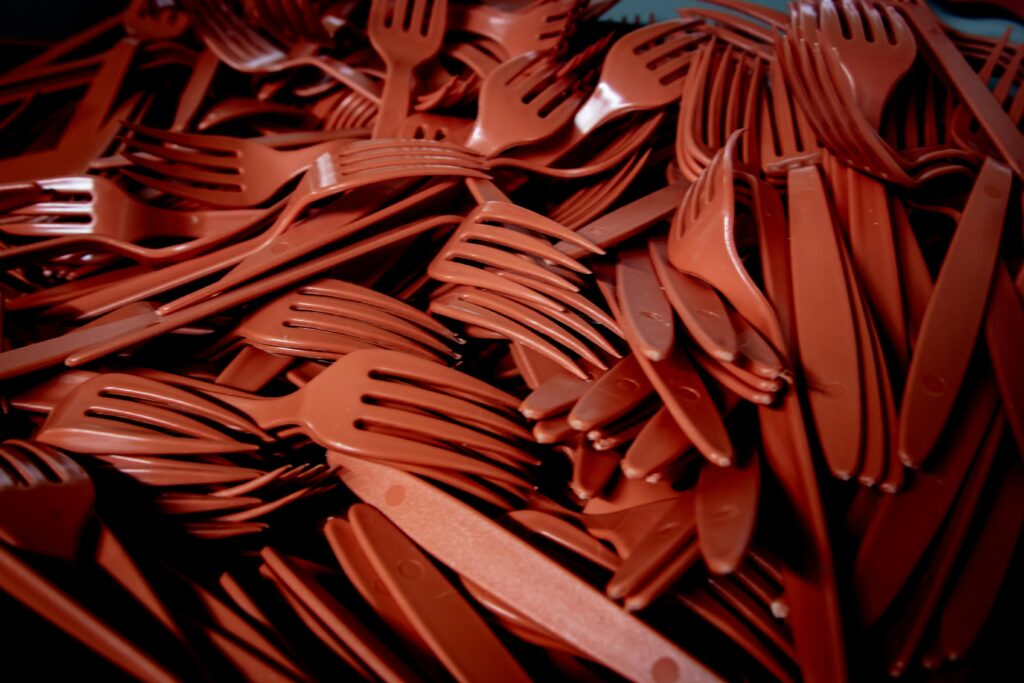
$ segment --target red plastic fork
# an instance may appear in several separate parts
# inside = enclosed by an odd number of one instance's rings
[[[374,137],[396,137],[409,110],[413,70],[420,64],[436,55],[439,51],[444,37],[447,7],[447,0],[373,0],[367,28],[370,40],[387,65],[387,72],[380,107],[374,128]]]

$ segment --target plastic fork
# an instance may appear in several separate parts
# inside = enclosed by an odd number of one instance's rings
[[[35,435],[39,441],[75,452],[130,455],[134,454],[239,453],[257,451],[258,445],[235,440],[229,433],[254,435],[265,440],[271,438],[241,416],[197,393],[150,378],[118,373],[102,373],[78,385],[58,403]],[[228,433],[210,427],[207,421],[223,426]]]
[[[184,7],[204,41],[223,61],[239,71],[260,73],[281,71],[300,66],[312,66],[376,102],[380,100],[380,87],[359,71],[341,61],[322,54],[314,54],[313,46],[305,43],[297,43],[288,53],[275,45],[250,27],[222,0],[194,0],[186,3]]]
[[[182,211],[163,208],[140,201],[112,181],[100,176],[78,176],[37,181],[36,185],[49,194],[46,200],[27,205],[9,212],[6,219],[0,219],[0,231],[11,235],[57,238],[46,242],[46,250],[68,248],[73,244],[111,246],[149,264],[179,259],[227,240],[257,223],[269,213],[265,210],[211,211]],[[184,241],[171,246],[156,248],[141,246],[147,239],[173,238]],[[32,253],[24,249],[20,253]]]
[[[410,140],[371,140],[350,144],[334,154],[322,155],[305,175],[283,211],[259,243],[260,247],[249,252],[234,269],[218,281],[162,307],[160,312],[166,314],[193,304],[296,258],[309,253],[370,224],[374,214],[353,221],[342,231],[303,230],[301,225],[289,230],[297,217],[313,202],[361,187],[396,179],[447,176],[488,179],[488,175],[482,171],[482,161],[472,152],[441,142]],[[432,194],[428,188],[423,194]],[[386,206],[379,211],[389,211]]]
[[[776,51],[780,59],[790,92],[799,103],[825,147],[846,163],[883,178],[913,187],[916,182],[880,138],[857,107],[852,111],[844,111],[844,96],[849,104],[856,105],[846,75],[841,76],[842,80],[834,81],[829,65],[839,71],[838,59],[831,50],[823,50],[820,44],[817,10],[806,3],[800,5],[800,12],[792,15],[792,25],[785,38],[776,37]]]
[[[752,135],[756,132],[757,110],[764,73],[763,61],[758,55],[749,55],[731,45],[724,45],[715,38],[698,47],[695,61],[683,85],[676,136],[676,158],[685,178],[694,182],[717,151],[723,147],[736,130],[745,129]],[[737,153],[741,163],[755,166],[757,150],[753,144],[738,145]]]
[[[432,184],[391,204],[384,203],[388,196],[368,203],[359,203],[360,213],[367,212],[342,229],[336,229],[335,216],[329,213],[309,219],[290,229],[286,237],[271,242],[279,249],[262,249],[268,243],[265,235],[257,235],[199,256],[187,261],[170,265],[156,271],[137,274],[113,286],[85,293],[55,308],[52,313],[88,318],[140,299],[157,296],[214,274],[241,262],[252,267],[255,276],[288,261],[344,239],[379,221],[400,213],[409,207],[437,196],[451,187],[443,184]],[[166,315],[188,304],[193,296],[200,298],[199,290],[161,306],[161,313]]]
[[[401,301],[361,286],[334,279],[316,281],[265,304],[241,321],[225,341],[229,343],[239,337],[249,344],[250,353],[243,352],[237,355],[218,377],[218,383],[255,391],[289,366],[295,357],[332,360],[360,348],[391,348],[434,360],[452,360],[458,357],[451,346],[460,341],[456,335],[429,316]]]
[[[770,104],[761,109],[760,140],[761,144],[760,157],[763,172],[770,178],[785,178],[790,167],[817,163],[821,157],[821,148],[804,111],[793,98],[784,76],[780,57],[769,63]]]
[[[478,380],[431,361],[395,351],[362,349],[349,353],[297,391],[281,398],[244,397],[233,394],[217,395],[218,399],[246,413],[266,429],[297,426],[325,448],[388,462],[467,473],[519,487],[528,485],[526,466],[537,461],[516,442],[529,434],[501,411],[518,403],[514,398]],[[486,459],[471,457],[468,451]]]
[[[451,224],[451,217],[443,216],[438,219],[428,219],[392,229],[358,241],[343,248],[302,262],[285,271],[274,274],[208,301],[201,302],[182,311],[177,311],[157,318],[133,320],[120,330],[121,334],[115,340],[105,335],[94,345],[76,352],[65,358],[65,363],[73,367],[134,344],[154,338],[226,310],[241,303],[291,287],[358,258],[406,241],[444,225]],[[435,196],[447,188],[435,185],[424,190],[416,195],[392,205],[369,217],[374,222],[383,214],[389,216],[406,206],[415,204],[426,196]],[[327,244],[338,236],[330,233],[324,238]],[[0,374],[5,369],[0,364]],[[66,353],[69,347],[62,346]],[[69,348],[82,348],[74,345]]]
[[[529,53],[506,61],[492,71],[482,82],[476,123],[466,144],[488,157],[494,157],[512,147],[548,138],[569,123],[584,96],[578,92],[579,80],[563,74],[561,66],[552,62],[548,56]]]
[[[566,241],[594,253],[601,253],[590,242],[555,222],[529,210],[510,203],[491,201],[479,205],[465,217],[460,226],[428,268],[430,276],[441,281],[491,289],[536,306],[543,306],[556,311],[563,310],[565,303],[585,313],[593,312],[594,307],[583,304],[574,295],[580,290],[577,285],[543,264],[545,260],[570,272],[589,273],[587,268],[553,248],[543,237],[548,236]],[[527,279],[513,279],[487,269],[486,267],[498,269]],[[557,299],[548,294],[549,288],[539,289],[545,284],[563,292]],[[485,266],[468,265],[467,261]],[[540,233],[536,237],[529,232]]]
[[[175,195],[226,208],[244,208],[258,206],[272,197],[290,180],[302,173],[321,156],[348,144],[347,140],[329,141],[299,149],[282,151],[255,141],[231,137],[172,132],[131,124],[125,125],[134,135],[123,139],[127,150],[121,153],[135,166],[155,175],[144,175],[130,169],[122,169],[122,173],[142,184]],[[338,132],[338,138],[360,137],[363,131]],[[142,138],[152,138],[156,143],[145,142]]]
[[[618,352],[590,323],[571,311],[561,311],[529,306],[513,298],[480,288],[458,286],[433,299],[430,306],[430,312],[460,321],[473,327],[473,333],[484,330],[495,333],[501,338],[507,338],[545,356],[580,378],[589,376],[574,359],[559,348],[556,343],[600,369],[606,367],[603,359],[585,343],[589,342],[605,353],[618,357]]]
[[[696,22],[683,20],[668,20],[637,29],[618,39],[607,52],[594,91],[575,113],[573,126],[567,136],[559,137],[557,147],[552,151],[530,156],[531,160],[544,163],[557,156],[564,156],[575,148],[595,130],[605,124],[628,113],[656,109],[669,105],[679,97],[679,84],[685,74],[695,47],[706,39],[706,34],[694,30]]]
[[[875,129],[880,128],[885,105],[896,85],[909,70],[916,57],[916,45],[913,35],[906,23],[895,9],[885,4],[857,3],[848,1],[822,0],[819,9],[819,23],[824,46],[834,50],[853,91],[855,98],[868,121]]]
[[[446,295],[432,304],[433,310],[479,326],[490,327],[544,354],[579,377],[587,376],[570,358],[517,322],[528,318],[546,336],[570,348],[599,367],[604,367],[602,361],[568,333],[546,319],[552,318],[610,353],[616,352],[590,324],[570,314],[569,308],[590,317],[617,334],[618,328],[610,317],[579,293],[579,287],[544,262],[552,263],[569,273],[589,272],[574,259],[565,256],[543,238],[550,235],[588,249],[589,243],[564,227],[533,212],[509,203],[489,201],[480,205],[469,214],[429,266],[428,273],[435,280],[469,287]]]
[[[614,172],[581,188],[549,211],[548,217],[574,231],[600,216],[630,188],[638,175],[644,168],[651,156],[651,150],[647,150],[642,153],[638,151],[630,157]]]
[[[378,115],[374,127],[374,138],[396,137],[409,110],[413,70],[420,64],[433,57],[439,52],[445,31],[447,0],[374,0],[371,5],[367,28],[369,39],[386,64],[387,72]]]
[[[710,164],[688,191],[673,220],[668,243],[669,260],[675,268],[700,278],[717,289],[734,308],[767,339],[781,339],[782,335],[777,317],[771,304],[747,272],[737,249],[735,238],[736,205],[734,186],[734,169],[736,149],[742,131],[735,131],[721,150],[715,155]]]
[[[776,46],[789,86],[826,147],[847,164],[897,184],[913,187],[928,179],[962,169],[963,152],[947,149],[923,155],[920,159],[904,159],[884,141],[862,113],[835,51],[824,48],[821,42],[816,8],[804,2],[792,18],[793,24],[785,40],[777,37]]]

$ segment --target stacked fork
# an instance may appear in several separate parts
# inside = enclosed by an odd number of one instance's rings
[[[137,678],[310,681],[343,676],[387,681],[512,679],[687,681],[978,677],[987,680],[1013,649],[999,646],[1016,610],[1024,439],[1024,273],[1020,236],[1024,47],[944,29],[920,0],[800,0],[787,14],[735,0],[662,19],[596,22],[615,0],[373,0],[184,0],[173,8],[143,1],[0,74],[0,379],[0,589],[105,659]],[[46,631],[14,629],[15,648]]]

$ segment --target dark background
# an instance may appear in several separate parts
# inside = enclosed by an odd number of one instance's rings
[[[51,40],[60,38],[89,25],[100,18],[111,15],[127,4],[126,0],[0,0],[0,39],[30,39]]]

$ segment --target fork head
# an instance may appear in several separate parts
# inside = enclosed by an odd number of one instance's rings
[[[541,307],[530,307],[513,298],[480,288],[457,286],[432,299],[430,312],[457,320],[477,330],[484,330],[520,344],[551,360],[581,379],[587,379],[591,376],[579,366],[573,356],[586,360],[591,366],[602,369],[607,367],[602,357],[592,350],[591,345],[607,355],[618,356],[618,352],[590,322],[570,310],[557,311]]]
[[[121,138],[126,147],[123,156],[139,169],[146,171],[144,175],[133,169],[122,169],[123,174],[142,184],[172,194],[228,208],[242,208],[262,203],[277,191],[284,182],[301,169],[282,169],[282,154],[258,142],[226,136],[193,134],[161,130],[126,122],[125,127],[133,134]]]
[[[401,178],[441,176],[458,176],[486,179],[490,176],[484,172],[483,160],[475,152],[446,141],[402,139],[384,139],[353,142],[339,148],[336,153],[326,152],[315,160],[304,177],[299,190],[308,192],[311,198],[319,198],[365,185]]]
[[[886,180],[913,187],[919,182],[909,174],[903,162],[884,141],[862,112],[835,50],[823,47],[820,41],[816,7],[802,2],[791,18],[791,26],[785,37],[776,37],[776,48],[785,78],[795,100],[806,115],[824,148],[848,165]]]
[[[260,344],[272,346],[282,353],[324,360],[334,360],[357,349],[368,348],[386,348],[402,351],[433,360],[453,360],[459,357],[451,347],[460,341],[457,336],[428,315],[399,300],[373,290],[340,280],[324,279],[302,287],[263,306],[240,323],[234,334]]]
[[[492,270],[499,269],[522,276],[528,282],[544,283],[568,292],[577,292],[579,287],[549,267],[547,263],[555,264],[573,272],[590,273],[583,265],[554,248],[544,237],[567,241],[594,253],[601,253],[596,246],[558,223],[522,207],[505,202],[487,201],[469,213],[428,267],[429,276],[441,281],[489,289],[534,304],[560,310],[562,305],[527,284],[500,275]]]
[[[0,538],[19,548],[69,560],[74,558],[83,529],[93,509],[95,493],[91,479],[82,467],[67,455],[48,445],[28,440],[9,440],[0,444]]]
[[[824,47],[834,48],[862,112],[874,128],[879,128],[884,107],[896,84],[910,68],[916,57],[916,44],[913,35],[902,16],[890,5],[852,0],[823,0],[818,11],[818,24]]]
[[[580,293],[578,274],[588,274],[589,270],[553,246],[547,238],[563,240],[591,251],[597,249],[592,244],[561,225],[521,207],[504,202],[490,201],[482,204],[469,214],[431,263],[427,273],[434,279],[459,286],[441,293],[431,304],[431,311],[521,343],[547,357],[582,379],[588,376],[562,348],[600,368],[605,367],[603,360],[587,344],[615,357],[617,352],[587,318],[618,336],[622,334],[612,317]]]
[[[216,55],[233,68],[242,71],[252,71],[271,70],[277,65],[284,65],[287,61],[287,55],[281,50],[250,27],[241,17],[234,13],[224,0],[182,0],[182,5],[203,41]]]
[[[777,57],[769,63],[770,94],[766,95],[767,100],[761,110],[761,147],[760,152],[763,171],[770,176],[784,176],[791,166],[816,163],[820,159],[821,149],[803,111],[792,98]]]
[[[357,350],[345,356],[308,383],[300,392],[299,418],[309,436],[327,449],[392,463],[399,467],[405,463],[449,469],[522,487],[529,486],[526,466],[538,461],[525,450],[524,441],[530,435],[514,418],[517,399],[493,386],[438,363],[399,352],[387,350]]]
[[[412,67],[437,54],[443,41],[447,16],[447,0],[372,0],[367,29],[372,44],[388,65],[401,64]]]
[[[383,163],[336,168],[333,164],[346,158],[346,147],[355,144],[346,134],[297,149],[280,150],[258,141],[226,136],[193,134],[159,130],[140,126],[129,126],[135,134],[124,142],[131,151],[124,152],[125,157],[154,176],[144,175],[128,170],[121,171],[141,183],[169,193],[228,208],[241,208],[258,205],[275,196],[288,181],[309,169],[305,189],[312,193],[324,185],[330,186],[348,180],[338,177],[347,171],[377,170],[384,166],[390,166],[390,177],[394,177],[395,149],[390,156],[374,146],[358,146],[351,160],[378,161]],[[156,144],[140,140],[140,136],[154,139]]]
[[[580,89],[584,74],[562,73],[562,67],[543,54],[529,53],[506,61],[489,73],[481,83],[478,117],[466,145],[490,157],[496,156],[511,147],[546,139],[569,123],[583,99]],[[590,64],[579,65],[580,70],[591,69]]]
[[[611,89],[624,101],[629,102],[638,108],[649,108],[667,105],[679,96],[679,83],[685,75],[695,47],[707,38],[707,34],[702,31],[695,31],[697,21],[677,19],[655,23],[630,32],[621,38],[609,49],[601,71],[599,88],[603,87]]]
[[[78,385],[57,404],[38,431],[36,438],[40,442],[79,453],[116,454],[130,455],[226,453],[250,452],[259,449],[257,444],[233,438],[247,434],[268,442],[271,437],[246,419],[201,394],[147,377],[117,373],[102,373]]]
[[[762,59],[713,38],[698,48],[698,57],[683,85],[676,139],[676,152],[677,162],[687,178],[693,181],[707,165],[715,153],[737,129],[745,128],[753,132],[758,124],[757,111],[760,101],[765,68]],[[759,150],[748,144],[740,144],[739,157],[744,163],[755,164]]]

